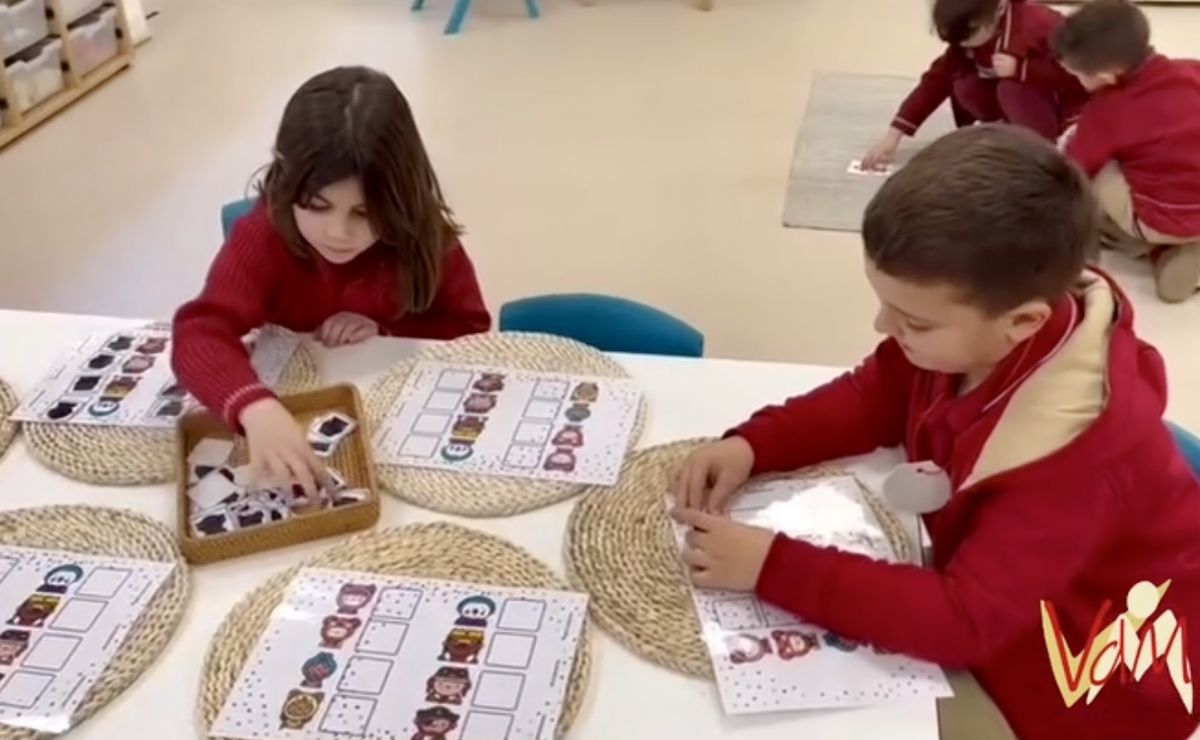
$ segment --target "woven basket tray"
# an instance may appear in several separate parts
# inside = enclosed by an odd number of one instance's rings
[[[452,524],[440,523],[402,527],[361,534],[273,577],[237,604],[217,631],[205,662],[200,693],[200,710],[205,734],[210,730],[253,649],[267,625],[274,609],[279,605],[292,578],[301,568],[315,567],[468,582],[489,585],[565,590],[570,588],[545,565],[520,548],[492,535]],[[590,670],[590,626],[584,626],[564,702],[559,734],[569,729],[581,706]]]
[[[150,560],[172,563],[176,566],[127,636],[126,640],[73,715],[72,727],[85,720],[121,694],[153,663],[166,646],[179,623],[188,597],[189,585],[187,568],[176,546],[173,533],[166,527],[138,514],[117,509],[82,506],[52,506],[0,512],[0,544],[45,549],[63,550],[92,555]],[[55,735],[0,725],[0,740],[44,740]]]
[[[629,460],[618,488],[592,491],[579,501],[569,518],[565,557],[571,582],[591,595],[591,613],[602,627],[631,650],[656,663],[690,676],[711,678],[713,674],[683,567],[678,556],[664,500],[676,472],[690,451],[708,440],[690,440],[639,450]],[[863,489],[863,494],[900,559],[909,561],[912,547],[899,522],[874,495]],[[827,468],[811,468],[798,476],[826,476],[843,472]]]
[[[518,333],[473,335],[440,345],[398,365],[376,383],[367,395],[364,405],[372,431],[382,425],[417,363],[425,360],[487,365],[535,371],[626,378],[630,375],[612,359],[592,348],[574,341],[546,335]],[[381,464],[378,478],[386,491],[407,501],[432,510],[472,517],[507,516],[550,505],[580,493],[586,486],[549,481],[478,475]],[[645,405],[643,401],[630,437],[631,449],[640,435],[645,421]]]
[[[156,484],[170,481],[175,473],[175,430],[170,428],[109,427],[65,424],[26,423],[24,427],[28,446],[32,455],[47,467],[70,478],[94,485],[127,485]],[[311,352],[301,343],[283,373],[278,386],[281,393],[304,391],[318,383],[317,367]]]
[[[18,430],[18,423],[9,421],[7,417],[19,406],[19,400],[8,384],[0,379],[0,457],[4,454],[14,439]]]

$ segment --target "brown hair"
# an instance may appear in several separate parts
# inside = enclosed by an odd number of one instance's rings
[[[1126,0],[1092,0],[1069,17],[1058,29],[1053,40],[1054,50],[1059,59],[1075,71],[1089,75],[1110,72],[1124,73],[1140,66],[1151,54],[1149,21],[1139,7]]]
[[[379,240],[395,257],[399,276],[399,312],[421,312],[431,305],[441,280],[443,254],[450,240],[461,232],[443,196],[406,99],[388,75],[362,67],[338,67],[312,77],[295,92],[285,108],[275,144],[274,157],[257,189],[266,203],[272,224],[282,235],[290,250],[301,259],[312,259],[312,249],[299,232],[293,214],[293,205],[305,206],[323,187],[352,176],[361,179],[369,221]]]
[[[1053,300],[1064,294],[1082,272],[1088,248],[1097,238],[1098,209],[1084,176],[1049,143],[1025,129],[1004,125],[985,125],[961,129],[936,140],[885,182],[865,211],[862,230],[866,254],[880,271],[897,278],[923,283],[948,283],[961,289],[963,300],[994,316],[1034,299]]]
[[[1002,0],[935,0],[933,7],[933,22],[939,37],[944,41],[951,44],[960,44],[969,38],[980,28],[993,21],[999,10]]]

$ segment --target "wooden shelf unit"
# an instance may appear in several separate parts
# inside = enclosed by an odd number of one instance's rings
[[[63,41],[62,57],[64,68],[64,88],[23,113],[17,110],[15,104],[15,91],[7,69],[7,59],[0,63],[0,95],[9,103],[4,112],[4,122],[0,129],[0,150],[101,85],[132,64],[134,50],[126,14],[121,3],[113,0],[108,3],[115,10],[118,41],[118,55],[82,76],[78,72],[79,66],[68,39],[68,29],[60,0],[47,0],[50,30],[50,35]]]

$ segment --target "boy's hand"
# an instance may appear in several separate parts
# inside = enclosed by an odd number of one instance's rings
[[[376,322],[365,316],[351,312],[340,312],[326,319],[318,329],[315,335],[317,340],[327,347],[334,347],[358,343],[366,340],[378,334],[378,326]]]
[[[1016,76],[1018,65],[1018,60],[1013,56],[1003,53],[994,53],[992,56],[992,65],[996,75],[1000,78],[1010,78]]]
[[[243,427],[249,448],[251,469],[255,484],[261,487],[286,483],[300,483],[308,494],[315,494],[326,479],[325,469],[310,447],[304,432],[288,410],[276,398],[266,398],[248,405],[241,411],[239,419]]]
[[[889,127],[887,132],[863,157],[861,161],[862,168],[866,170],[883,170],[894,161],[896,154],[904,134],[896,128]]]
[[[775,536],[770,530],[743,524],[724,517],[693,510],[677,508],[671,514],[678,522],[693,527],[686,537],[686,546],[681,556],[689,568],[691,582],[700,588],[721,589],[736,591],[753,591]]]
[[[754,451],[746,440],[736,435],[715,443],[704,445],[690,454],[677,475],[672,492],[679,507],[721,513],[738,489],[749,478],[754,462]]]

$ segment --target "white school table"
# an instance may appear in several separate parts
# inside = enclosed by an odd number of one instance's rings
[[[788,738],[831,740],[886,737],[890,740],[938,740],[937,710],[933,699],[899,702],[879,707],[733,718],[722,715],[714,685],[675,674],[639,658],[593,626],[593,665],[582,711],[568,735],[569,740],[662,740],[666,738],[757,740]],[[339,541],[329,539],[191,569],[191,597],[178,631],[156,663],[124,694],[69,734],[72,740],[107,740],[149,736],[171,740],[199,737],[197,699],[203,661],[216,628],[236,602],[271,575]],[[641,385],[649,401],[648,422],[639,446],[718,434],[760,406],[805,391],[838,375],[837,368],[712,359],[692,360],[618,354],[616,358]],[[133,509],[175,528],[175,490],[173,485],[120,488],[92,486],[71,481],[42,467],[30,457],[20,436],[0,462],[0,510],[55,504],[85,504]],[[119,319],[0,310],[0,375],[20,396],[34,385],[72,339],[92,332],[145,323]],[[574,500],[522,515],[499,519],[462,519],[425,511],[384,494],[380,527],[446,520],[485,530],[524,547],[562,574],[563,529]],[[412,355],[422,344],[408,340],[377,338],[363,345],[331,351],[313,347],[323,383],[351,381],[364,390],[398,360]],[[854,462],[854,470],[869,486],[895,463],[883,452]]]

